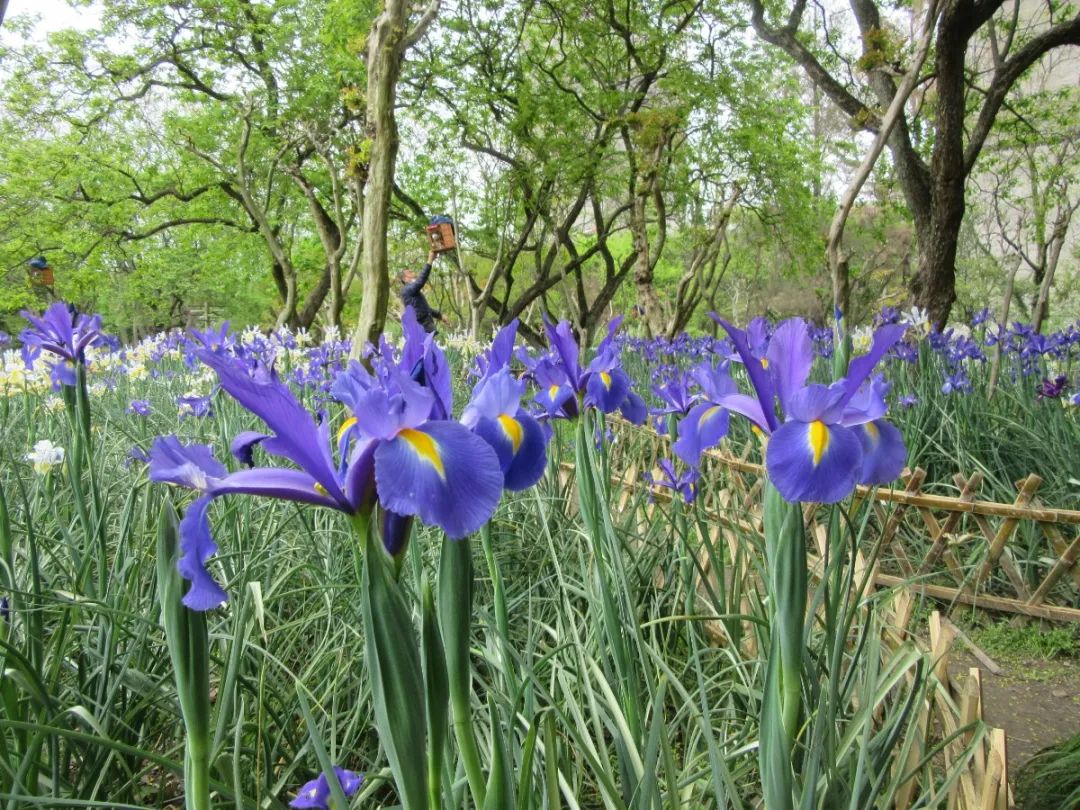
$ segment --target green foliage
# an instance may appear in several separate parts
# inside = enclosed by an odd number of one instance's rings
[[[1040,810],[1053,807],[1062,810],[1077,810],[1080,806],[1080,734],[1042,751],[1020,770],[1016,780],[1017,806],[1021,810]]]
[[[1016,625],[1007,621],[999,621],[979,629],[974,635],[974,640],[990,655],[999,658],[1013,660],[1066,658],[1075,656],[1080,648],[1080,641],[1074,628],[1070,627],[1041,627],[1036,624]]]

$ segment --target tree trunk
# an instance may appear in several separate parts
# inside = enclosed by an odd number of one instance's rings
[[[1015,280],[1021,261],[1018,255],[1014,260],[1009,274],[1003,299],[1000,322],[1002,327],[1007,325],[1011,307],[1014,291]],[[995,390],[1000,373],[1000,368],[1003,352],[1002,343],[1000,338],[995,345],[995,350],[991,365],[988,396],[992,396]]]
[[[407,49],[419,39],[435,17],[441,0],[431,0],[415,26],[408,31],[409,5],[403,0],[386,0],[383,9],[376,19],[368,36],[367,69],[368,73],[365,130],[370,142],[367,195],[364,203],[362,237],[363,261],[362,274],[363,284],[360,314],[352,341],[351,357],[358,358],[368,342],[376,343],[384,328],[389,299],[389,285],[387,235],[399,139],[395,113],[398,80]]]
[[[1038,295],[1033,314],[1033,330],[1038,333],[1042,330],[1044,323],[1049,314],[1049,303],[1050,293],[1062,250],[1065,240],[1065,232],[1056,228],[1049,247],[1044,275],[1041,281]]]
[[[406,0],[386,0],[383,10],[374,23],[368,38],[367,68],[368,72],[365,130],[371,142],[363,225],[362,299],[358,323],[353,335],[352,356],[358,358],[368,342],[376,343],[384,328],[389,298],[387,233],[396,159],[399,143],[394,107],[403,54],[407,9]]]
[[[965,210],[965,182],[967,174],[964,150],[965,124],[965,55],[970,34],[956,7],[945,10],[938,30],[935,72],[938,98],[935,126],[935,140],[930,169],[930,222],[918,228],[919,246],[919,265],[912,284],[913,303],[926,309],[931,323],[939,329],[944,328],[955,300],[955,264],[960,230]]]
[[[878,134],[844,194],[830,227],[826,252],[832,281],[834,312],[850,315],[850,277],[849,258],[842,250],[842,239],[847,220],[858,196],[887,142],[891,139],[895,126],[902,120],[904,108],[915,87],[932,42],[937,19],[937,0],[932,0],[920,30],[917,51],[898,88],[889,79],[878,94],[882,99],[891,95],[888,108],[882,120]],[[884,81],[885,76],[875,75],[873,79],[875,86]]]
[[[319,280],[315,286],[306,297],[305,304],[299,311],[296,318],[297,324],[307,329],[311,327],[314,322],[331,287],[331,266],[326,266],[323,270]],[[331,320],[331,325],[339,325]]]

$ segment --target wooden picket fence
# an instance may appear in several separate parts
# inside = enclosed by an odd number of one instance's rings
[[[858,488],[856,499],[870,499],[882,548],[881,563],[873,572],[873,585],[888,588],[913,582],[921,594],[952,606],[959,604],[1055,621],[1080,622],[1077,594],[1080,584],[1080,511],[1048,508],[1036,496],[1043,479],[1033,474],[1017,484],[1019,494],[1011,505],[978,499],[982,474],[953,476],[960,495],[953,497],[922,493],[926,472],[918,468],[904,472],[901,488]],[[724,514],[729,521],[735,513],[746,528],[761,529],[760,509],[764,478],[763,466],[749,461],[750,446],[738,456],[723,451],[707,451],[702,460],[703,477],[723,484],[707,488],[705,508]],[[625,485],[640,484],[645,471],[654,471],[659,458],[672,458],[669,440],[653,431],[621,420],[612,420],[611,467]],[[1040,553],[1015,556],[1012,545],[1021,529],[1046,543]],[[823,511],[810,504],[806,513],[807,527],[816,534]]]

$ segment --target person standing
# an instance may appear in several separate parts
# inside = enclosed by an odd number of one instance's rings
[[[434,333],[436,329],[436,321],[443,321],[442,312],[431,307],[422,291],[427,282],[434,263],[439,255],[432,249],[427,256],[427,261],[418,274],[412,270],[406,269],[399,274],[398,279],[402,286],[400,296],[405,308],[413,307],[418,322],[427,333]]]

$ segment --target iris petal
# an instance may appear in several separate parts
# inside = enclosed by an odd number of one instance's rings
[[[214,480],[225,477],[228,471],[214,456],[208,445],[183,445],[175,435],[157,437],[151,446],[149,476],[151,481],[167,483],[202,491],[209,489]]]
[[[859,439],[851,429],[816,421],[811,423],[789,421],[775,431],[769,441],[766,456],[766,463],[769,476],[784,499],[790,502],[835,503],[847,497],[854,489],[862,464],[862,451]]]
[[[501,495],[503,478],[495,451],[483,440],[458,423],[449,421],[432,421],[421,426],[414,431],[424,435],[431,444],[426,444],[413,435],[381,442],[375,452],[375,479],[380,502],[385,508],[403,515],[418,515],[426,523],[438,525],[452,538],[464,537],[480,528],[493,514]],[[438,467],[427,455],[433,452],[438,459]]]
[[[547,438],[540,424],[529,414],[519,410],[515,416],[502,415],[497,419],[480,419],[475,428],[476,434],[489,444],[495,452],[504,476],[504,488],[511,491],[519,491],[534,485],[543,475],[546,468],[546,450]]]
[[[535,397],[535,402],[543,407],[550,417],[557,415],[562,407],[573,397],[573,389],[567,384],[552,384],[540,389]]]
[[[268,434],[262,433],[255,431],[244,431],[237,435],[232,441],[230,445],[230,451],[235,458],[243,464],[249,466],[253,466],[253,452],[256,445],[269,438]]]
[[[757,413],[763,421],[759,425],[767,434],[779,425],[774,410],[774,387],[770,376],[752,352],[747,340],[747,334],[713,313],[709,313],[711,317],[725,329],[746,369],[760,406]],[[739,409],[733,404],[729,404],[725,401],[726,406],[756,421],[755,417]]]
[[[850,363],[846,380],[847,394],[847,399],[844,404],[853,397],[871,373],[878,362],[905,334],[907,327],[902,324],[894,324],[881,327],[875,332],[870,350],[867,354],[855,358]]]
[[[757,399],[744,394],[735,393],[722,396],[717,402],[729,410],[744,416],[765,433],[771,433],[770,424],[762,408],[762,403]]]
[[[814,359],[813,345],[805,322],[797,317],[785,321],[779,325],[769,341],[766,356],[768,372],[775,385],[782,406],[787,413],[790,396],[803,387],[809,375]]]
[[[212,492],[214,496],[230,494],[246,494],[312,504],[332,508],[340,509],[339,503],[328,495],[320,483],[307,473],[299,470],[281,468],[260,467],[238,471],[231,474],[213,485]]]
[[[704,450],[713,447],[727,434],[729,423],[729,415],[726,409],[716,404],[708,402],[696,405],[678,425],[678,438],[673,447],[674,452],[686,463],[693,466],[697,465]]]
[[[860,425],[853,429],[858,436],[863,450],[863,461],[859,483],[870,486],[886,484],[891,482],[899,476],[905,466],[907,454],[900,431],[886,420],[880,419]]]
[[[267,452],[287,458],[308,472],[327,490],[330,495],[344,505],[345,499],[337,480],[327,441],[323,440],[312,416],[297,400],[287,385],[281,383],[270,370],[261,369],[259,379],[253,378],[244,367],[229,358],[203,350],[197,353],[201,360],[216,371],[222,387],[244,407],[262,419],[275,435],[263,441],[262,446]]]
[[[620,412],[625,419],[633,424],[638,425],[644,424],[648,415],[648,411],[645,401],[636,393],[631,389],[619,407]]]
[[[605,413],[610,413],[620,406],[625,399],[630,388],[629,378],[621,370],[613,369],[613,370],[590,374],[586,384],[586,388],[589,400],[597,408]]]
[[[212,609],[227,601],[228,595],[213,578],[206,567],[206,562],[217,552],[218,548],[212,537],[206,512],[214,496],[206,495],[196,500],[188,507],[180,524],[180,547],[181,555],[177,566],[180,574],[192,584],[182,600],[185,605],[193,610],[204,611]]]

